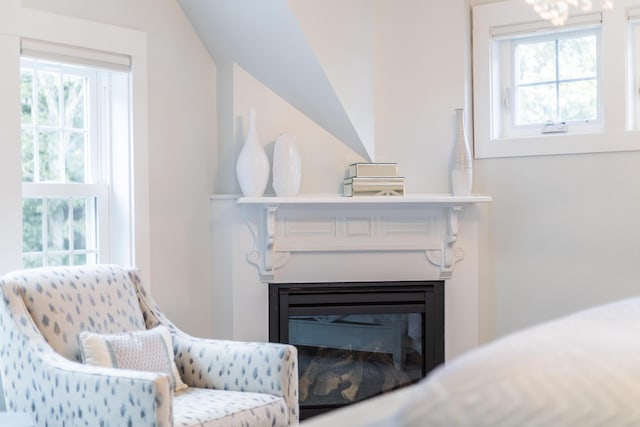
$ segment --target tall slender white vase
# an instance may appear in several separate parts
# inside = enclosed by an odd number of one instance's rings
[[[277,137],[274,148],[273,159],[272,182],[273,188],[277,196],[282,197],[288,197],[295,196],[300,192],[301,178],[301,156],[294,135],[288,134],[282,134]]]
[[[255,108],[251,108],[249,114],[249,126],[245,142],[236,162],[236,173],[242,192],[245,196],[258,197],[264,194],[269,177],[270,169],[269,161],[263,146],[258,137],[255,124]]]
[[[454,196],[466,196],[471,194],[473,181],[472,159],[471,152],[468,140],[466,136],[464,125],[464,109],[455,109],[457,126],[455,142],[452,155],[451,164],[451,183]]]

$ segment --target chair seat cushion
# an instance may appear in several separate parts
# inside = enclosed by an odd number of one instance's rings
[[[189,427],[193,426],[206,427],[221,427],[248,426],[257,427],[288,426],[288,415],[289,411],[283,398],[268,394],[204,389],[191,387],[184,391],[174,395],[173,405],[174,427]]]

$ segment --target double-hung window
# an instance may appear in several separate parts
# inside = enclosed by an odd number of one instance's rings
[[[107,141],[99,136],[99,107],[101,94],[99,72],[90,68],[24,58],[21,62],[21,119],[23,206],[23,263],[25,267],[96,263],[109,247],[108,219],[109,211],[109,181],[104,171],[108,169],[108,159],[101,155],[101,150]]]
[[[89,264],[114,261],[111,255],[113,247],[131,247],[130,208],[131,171],[129,165],[129,97],[128,70],[121,64],[115,64],[125,70],[92,66],[97,62],[93,51],[88,51],[89,58],[67,61],[70,47],[52,45],[52,55],[48,44],[27,40],[23,45],[20,76],[21,106],[22,186],[22,254],[24,267]]]
[[[0,115],[3,119],[0,129],[0,175],[2,186],[0,194],[3,210],[0,231],[4,244],[0,246],[0,269],[4,272],[30,266],[102,262],[139,267],[143,275],[150,270],[148,171],[148,89],[147,34],[141,31],[55,14],[42,15],[42,11],[24,7],[0,7],[6,16],[0,38]]]

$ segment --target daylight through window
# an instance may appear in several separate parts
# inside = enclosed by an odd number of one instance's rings
[[[564,37],[547,37],[518,40],[513,41],[513,57],[515,100],[514,124],[517,126],[542,124],[549,121],[560,122],[587,122],[598,120],[598,43],[596,34],[572,34]]]
[[[553,32],[543,35],[530,36],[525,33],[509,38],[496,40],[499,66],[498,81],[502,88],[503,97],[497,122],[501,123],[499,137],[532,136],[550,132],[593,132],[601,125],[602,119],[600,96],[599,31],[592,30]]]
[[[571,14],[562,26],[555,26],[539,17],[527,3],[519,0],[506,0],[499,2],[484,2],[472,6],[473,133],[475,158],[486,158],[636,151],[640,150],[640,98],[639,93],[640,47],[640,0],[616,0],[610,9],[596,4],[590,12]]]
[[[23,58],[21,64],[21,120],[23,203],[23,263],[25,267],[97,263],[110,240],[107,232],[109,188],[107,179],[108,156],[103,156],[105,141],[97,131],[100,124],[98,115],[100,98],[98,89],[102,84],[99,70],[58,63]]]

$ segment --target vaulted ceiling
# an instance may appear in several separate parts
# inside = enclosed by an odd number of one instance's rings
[[[320,2],[293,0],[177,0],[217,64],[233,61],[266,86],[365,159],[375,160],[373,87],[373,7],[370,0],[324,0]]]

